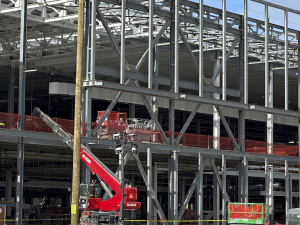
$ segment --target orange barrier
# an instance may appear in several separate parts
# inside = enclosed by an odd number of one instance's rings
[[[127,129],[127,132],[132,132],[138,135],[134,139],[139,142],[146,142],[163,143],[163,138],[159,131],[156,130],[128,128],[125,123],[126,119],[126,113],[121,122],[115,118],[115,114],[111,116],[114,123],[108,122],[101,128],[103,132],[98,138],[105,138],[112,139],[112,132],[119,132],[121,133]],[[213,148],[214,144],[219,145],[221,149],[233,151],[235,149],[231,139],[226,137],[214,138],[213,136],[192,134],[184,134],[180,141],[180,145],[207,148]],[[44,123],[40,117],[26,115],[24,119],[24,128],[26,131],[30,131],[52,133],[52,130]],[[294,156],[298,153],[298,146],[278,145],[274,144],[268,147],[273,153],[273,155]],[[0,123],[5,123],[0,128],[11,129],[18,129],[19,114],[0,113]],[[268,153],[268,148],[267,143],[256,141],[245,140],[245,151],[253,153],[264,154]],[[57,118],[52,119],[59,124],[70,133],[74,134],[74,120],[69,120]],[[82,121],[82,136],[85,136],[87,129],[86,123]],[[91,123],[91,127],[92,129],[98,125],[97,123]],[[167,137],[171,137],[171,132],[165,131]],[[176,139],[180,133],[175,131],[174,136]],[[241,140],[236,139],[237,143],[239,144]]]

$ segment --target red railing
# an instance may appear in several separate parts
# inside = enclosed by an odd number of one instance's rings
[[[205,135],[188,134],[184,134],[180,141],[180,144],[186,146],[191,146],[205,148],[213,148],[214,144],[216,146],[220,146],[220,149],[229,150],[234,150],[234,146],[231,139],[225,137],[215,138],[211,136]],[[269,146],[264,142],[245,140],[245,151],[247,152],[263,154],[268,154],[268,148],[274,155],[291,156],[296,156],[298,150],[298,146],[276,145]],[[30,131],[52,133],[52,130],[44,123],[40,117],[26,115],[24,119],[24,128],[26,131]],[[148,130],[138,129],[130,130],[137,134],[136,141],[141,142],[148,142],[163,143],[163,139],[159,131]],[[0,123],[5,123],[0,128],[13,129],[18,129],[18,122],[20,116],[16,114],[0,113]],[[74,121],[57,118],[51,118],[56,122],[66,129],[69,133],[74,134]],[[100,138],[111,138],[111,134],[116,131],[121,132],[127,128],[123,126],[108,126],[108,136]],[[87,130],[86,123],[82,122],[82,135],[84,136]],[[170,138],[171,132],[165,131],[166,136]],[[175,132],[173,137],[177,138],[180,133]],[[98,124],[96,123],[92,123],[92,129]],[[239,139],[236,139],[237,143],[240,143]]]

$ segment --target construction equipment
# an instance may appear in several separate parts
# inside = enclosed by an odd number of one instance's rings
[[[123,190],[124,196],[122,196],[122,189],[121,184],[125,181],[122,181],[108,168],[85,146],[81,144],[81,152],[80,156],[82,161],[90,168],[91,172],[97,176],[101,182],[105,182],[115,193],[114,195],[110,194],[112,197],[106,200],[102,200],[96,192],[96,188],[95,184],[90,185],[84,184],[81,185],[79,204],[82,212],[80,222],[87,225],[98,225],[104,223],[114,223],[119,216],[120,209],[123,205],[124,210],[135,210],[141,208],[141,203],[137,202],[137,188],[131,187],[128,183]],[[71,148],[73,149],[73,136],[38,108],[34,108],[33,114],[42,118],[45,123],[53,130],[53,132],[60,136],[65,143]]]
[[[265,224],[267,219],[267,208],[266,204],[260,203],[229,203],[228,206],[228,224],[234,224],[232,223],[239,224]]]

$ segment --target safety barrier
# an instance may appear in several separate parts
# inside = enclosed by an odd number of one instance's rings
[[[266,216],[267,208],[266,204],[260,203],[229,203],[228,206],[228,223],[230,224],[234,223],[241,224],[263,224],[265,223],[267,218]]]
[[[146,142],[163,143],[163,139],[162,136],[158,130],[128,128],[122,124],[117,123],[113,124],[108,123],[100,129],[101,133],[98,132],[98,138],[111,139],[113,131],[122,133],[123,131],[132,132],[138,135],[133,138],[138,142]],[[212,148],[218,145],[220,149],[233,151],[235,147],[232,142],[231,138],[224,137],[214,138],[213,136],[192,134],[184,134],[179,142],[181,145],[188,146],[206,148]],[[270,145],[264,142],[245,140],[245,151],[248,152],[262,154],[270,154],[270,151],[273,155],[292,156],[296,156],[298,152],[298,146],[278,145],[274,144]],[[26,115],[24,119],[24,130],[29,131],[52,133],[52,131],[43,121],[40,117]],[[18,129],[20,115],[5,113],[0,113],[0,128],[13,129]],[[69,120],[57,118],[51,118],[56,122],[66,129],[69,133],[74,134],[74,120]],[[87,127],[85,122],[82,122],[82,136],[86,135]],[[171,138],[171,131],[165,131],[166,137]],[[99,124],[95,123],[91,123],[91,130]],[[180,133],[175,131],[174,138],[178,137]],[[240,140],[236,138],[236,141],[239,145]]]

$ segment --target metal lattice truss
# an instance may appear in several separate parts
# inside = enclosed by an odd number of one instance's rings
[[[76,1],[64,0],[29,0],[28,7],[28,37],[27,52],[28,62],[32,62],[53,57],[63,57],[74,56],[76,52],[77,8]],[[19,45],[20,9],[20,0],[2,0],[0,15],[1,30],[0,35],[1,48],[0,57],[2,64],[13,63],[18,63]],[[96,23],[97,37],[96,42],[97,46],[106,47],[111,43],[105,26],[106,24],[117,43],[119,42],[121,25],[121,8],[118,0],[106,0],[99,2],[99,9],[105,19],[105,24],[97,16]],[[149,33],[148,1],[140,0],[128,0],[127,4],[126,17],[126,38],[132,40],[145,43]],[[179,8],[180,18],[180,43],[190,46],[191,51],[197,56],[199,41],[199,4],[189,1],[181,0]],[[222,50],[222,10],[204,6],[204,29],[203,33],[204,51],[211,51]],[[265,62],[265,23],[248,17],[248,42],[249,64],[260,64]],[[169,25],[171,21],[170,0],[157,0],[154,8],[153,27],[154,41],[160,45],[169,45],[170,31]],[[284,27],[269,23],[269,62],[274,63],[274,69],[284,69],[285,59]],[[226,42],[230,57],[239,57],[239,44],[237,40],[241,37],[243,30],[242,16],[227,12],[227,29]],[[299,31],[288,29],[288,68],[298,68],[298,41]],[[135,64],[135,69],[139,71],[142,61]]]

